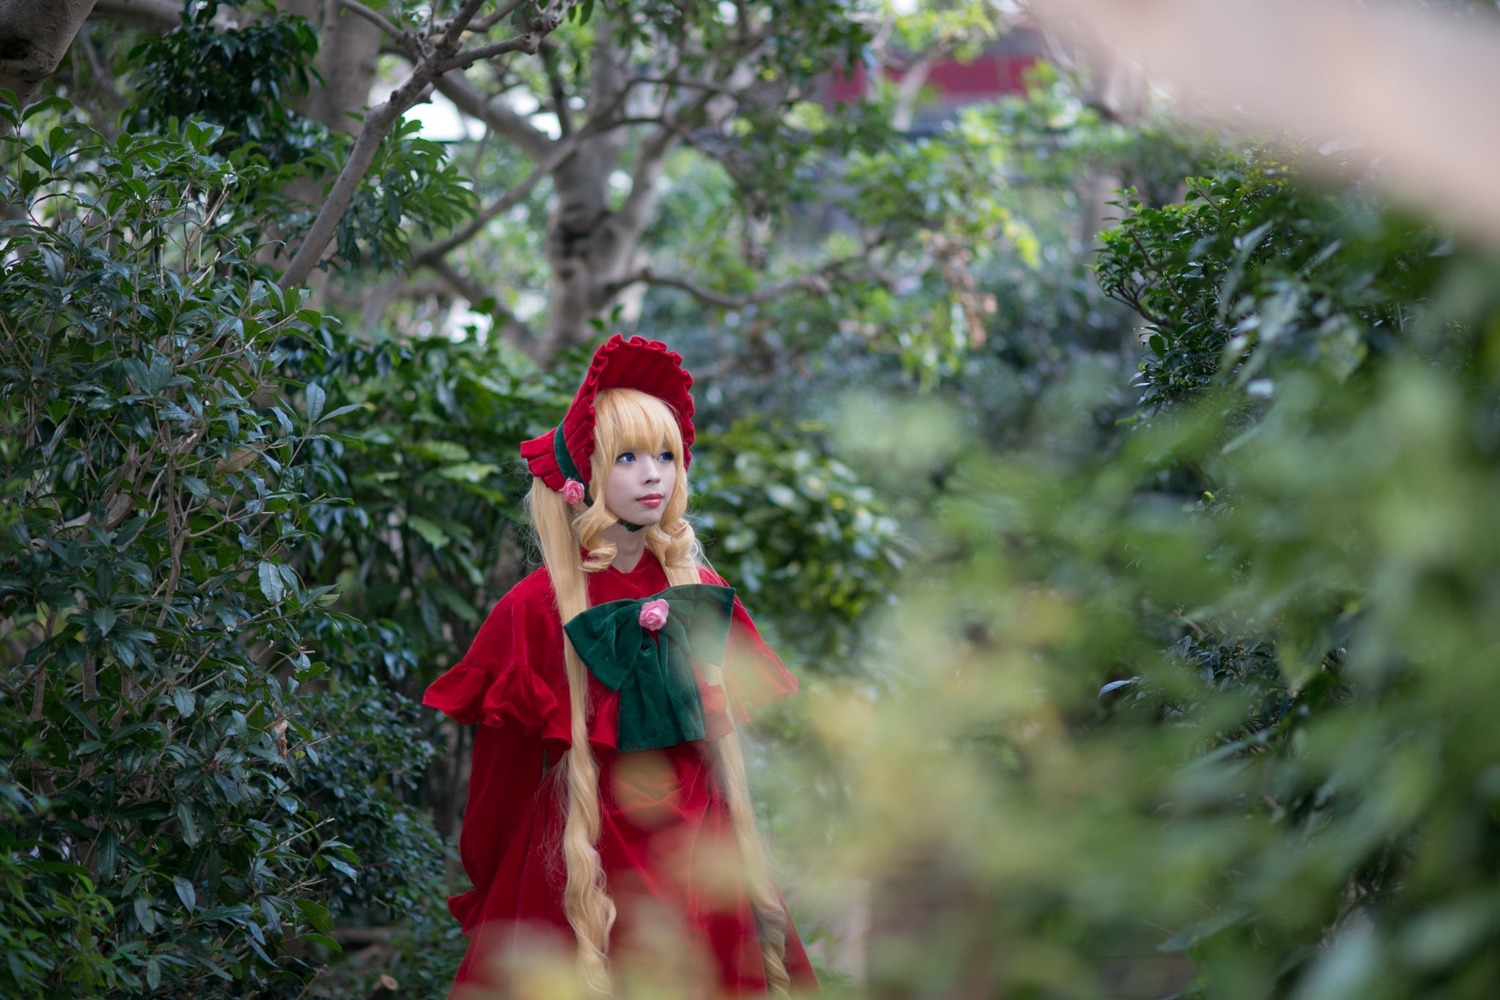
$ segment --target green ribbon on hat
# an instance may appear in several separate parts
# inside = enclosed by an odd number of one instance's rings
[[[553,437],[554,458],[565,480],[572,479],[584,485],[584,504],[592,504],[590,490],[567,449],[563,431],[563,423],[560,422],[555,429]],[[619,519],[617,523],[624,526],[629,532],[634,533],[643,530],[644,526]]]
[[[588,484],[573,461],[566,445],[564,434],[564,425],[561,421],[555,429],[553,437],[553,447],[554,457],[559,469],[565,480],[576,480],[585,487],[585,503],[589,502]]]
[[[664,748],[706,738],[700,687],[692,663],[721,663],[727,641],[735,593],[732,588],[703,584],[674,586],[646,598],[617,600],[597,605],[572,618],[564,627],[581,659],[599,681],[619,695],[618,749],[623,752]],[[653,600],[667,601],[667,618],[659,630],[648,629],[640,623],[642,606]]]

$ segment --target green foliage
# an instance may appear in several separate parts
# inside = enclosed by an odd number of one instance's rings
[[[979,57],[986,43],[994,40],[1000,32],[994,0],[930,0],[926,3],[910,6],[890,4],[888,14],[894,38],[905,52],[925,54],[934,51],[951,51],[956,59],[967,62]]]
[[[452,228],[469,217],[476,205],[473,192],[454,166],[447,162],[447,151],[441,143],[420,137],[421,122],[403,119],[382,141],[366,176],[357,189],[353,201],[341,219],[336,235],[337,263],[346,268],[368,267],[383,270],[403,266],[410,258],[412,229],[431,241],[435,233]],[[326,144],[313,159],[314,169],[334,177],[347,157],[350,141],[342,137]]]
[[[0,561],[0,640],[6,647],[0,757],[6,764],[6,879],[29,878],[36,889],[6,897],[4,925],[28,939],[18,959],[0,967],[6,995],[239,996],[308,974],[295,949],[326,938],[329,883],[352,874],[347,849],[302,808],[289,787],[299,769],[319,762],[298,703],[301,684],[325,669],[304,645],[307,623],[328,617],[329,588],[306,586],[291,564],[306,533],[307,498],[297,451],[319,417],[290,408],[275,373],[278,340],[312,336],[322,319],[263,277],[247,239],[226,236],[207,246],[208,193],[228,182],[229,163],[210,152],[217,131],[190,125],[184,139],[132,135],[114,147],[81,125],[62,125],[37,138],[0,138],[3,200],[23,210],[2,232],[8,275],[0,290],[0,385],[6,519]]]
[[[131,52],[128,59],[135,72],[137,106],[130,120],[134,130],[164,130],[170,121],[201,117],[226,129],[223,144],[248,144],[260,150],[273,164],[295,161],[319,146],[323,131],[296,115],[288,101],[307,93],[313,74],[309,67],[318,50],[318,32],[305,18],[286,16],[263,17],[229,29],[213,24],[220,3],[203,3],[175,29],[161,36],[147,35]]]
[[[1048,419],[1077,405],[1065,381],[1053,383],[1021,432],[998,454],[963,440],[888,638],[894,662],[911,683],[900,699],[876,703],[853,684],[817,692],[808,719],[820,738],[815,770],[787,781],[846,780],[839,828],[859,832],[858,872],[876,872],[872,990],[887,995],[1294,997],[1489,997],[1500,974],[1495,767],[1500,689],[1486,668],[1495,648],[1500,485],[1494,261],[1470,252],[1433,256],[1441,240],[1344,193],[1316,193],[1279,174],[1264,188],[1247,186],[1243,159],[1206,174],[1186,205],[1133,213],[1112,236],[1105,257],[1136,253],[1139,300],[1206,327],[1225,301],[1243,333],[1280,288],[1301,289],[1277,336],[1225,353],[1223,345],[1154,356],[1152,392],[1110,451],[1058,449]],[[1329,364],[1316,348],[1320,323],[1341,314],[1370,349],[1354,372]],[[962,416],[898,420],[893,453],[930,454],[934,419],[949,437]],[[807,844],[808,866],[828,872],[844,851]],[[827,839],[827,828],[794,814],[787,827]],[[1244,368],[1273,384],[1250,400]]]
[[[28,836],[50,809],[49,800],[12,781],[8,766],[0,764],[0,888],[5,919],[0,924],[0,944],[8,961],[0,979],[10,995],[25,997],[49,996],[57,988],[92,996],[122,985],[123,975],[101,952],[99,939],[107,937],[115,915],[111,900],[98,893],[90,872],[53,846]]]
[[[322,721],[319,748],[322,766],[303,770],[295,789],[303,802],[329,824],[360,860],[358,879],[341,881],[329,906],[338,925],[395,928],[383,944],[393,953],[372,964],[355,954],[322,972],[309,996],[335,998],[368,994],[378,975],[391,974],[410,995],[437,997],[446,992],[463,952],[463,940],[444,903],[450,892],[446,872],[447,847],[434,830],[421,792],[427,769],[439,751],[422,737],[418,706],[380,685],[347,683],[313,698],[310,707]]]
[[[865,658],[861,636],[869,614],[886,606],[905,554],[895,521],[884,513],[873,494],[845,465],[819,452],[820,427],[777,428],[762,420],[746,419],[720,433],[703,433],[694,456],[693,484],[697,522],[714,564],[740,591],[743,600],[761,617],[774,645],[790,661],[819,673],[863,673],[875,669]]]
[[[1388,352],[1401,334],[1407,308],[1429,292],[1440,258],[1451,251],[1445,238],[1435,231],[1380,214],[1368,198],[1357,192],[1338,198],[1306,194],[1290,180],[1287,167],[1262,155],[1234,163],[1208,177],[1190,179],[1184,202],[1153,208],[1131,199],[1122,205],[1126,218],[1104,236],[1098,271],[1105,290],[1147,319],[1145,341],[1150,351],[1140,368],[1145,402],[1150,409],[1186,400],[1209,386],[1231,382],[1242,388],[1288,364],[1318,363],[1338,380],[1354,376],[1372,352]]]
[[[307,351],[287,359],[304,378],[335,385],[358,416],[347,419],[344,431],[316,444],[308,456],[328,501],[311,512],[319,538],[307,548],[308,571],[340,589],[340,607],[366,623],[371,631],[326,637],[347,647],[338,659],[349,665],[346,680],[379,682],[414,697],[458,656],[491,606],[522,574],[525,521],[520,505],[530,480],[518,458],[518,444],[554,423],[572,394],[518,353],[495,344],[438,340],[371,344],[331,338],[332,351]]]
[[[136,106],[128,119],[133,131],[173,132],[184,121],[194,120],[217,125],[214,150],[231,157],[238,169],[228,176],[223,198],[240,211],[256,215],[283,240],[294,242],[311,222],[314,209],[286,192],[289,185],[330,184],[351,152],[352,138],[297,113],[292,101],[308,93],[319,43],[317,31],[305,18],[276,14],[230,29],[214,23],[218,3],[208,3],[168,34],[147,37],[130,52],[127,62],[137,89]],[[413,232],[431,240],[471,216],[475,202],[470,185],[449,162],[443,144],[420,137],[420,122],[405,119],[384,138],[337,229],[334,251],[326,265],[343,271],[395,269],[409,262]]]
[[[796,104],[778,122],[778,132],[758,132],[711,163],[684,154],[676,160],[651,239],[660,268],[698,274],[702,284],[749,301],[722,314],[723,333],[713,355],[736,354],[742,361],[721,383],[753,382],[749,405],[775,405],[796,412],[851,385],[869,389],[872,369],[880,385],[985,393],[975,412],[998,433],[1036,391],[1035,379],[1067,370],[1070,354],[1080,349],[1119,355],[1123,310],[1106,301],[1085,265],[1091,247],[1099,177],[1125,171],[1153,189],[1173,187],[1196,154],[1190,146],[1104,122],[1044,65],[1033,72],[1028,94],[969,108],[928,136],[894,132],[887,107],[866,103],[828,108],[811,102]],[[646,322],[679,338],[699,338],[701,306],[653,292]],[[756,296],[767,284],[814,288],[812,295]],[[787,379],[783,357],[797,357],[795,378]]]
[[[768,82],[786,78],[804,80],[826,71],[831,63],[848,67],[853,65],[868,34],[864,23],[857,15],[860,5],[842,0],[769,0],[732,11],[708,5],[683,5],[662,0],[629,0],[616,6],[613,27],[621,44],[640,44],[650,48],[658,37],[670,44],[690,35],[699,43],[688,50],[681,69],[689,75],[700,73],[719,54],[743,42],[745,32],[763,30],[765,25],[775,26],[767,45],[756,50],[755,61],[741,67],[753,72],[756,78]]]

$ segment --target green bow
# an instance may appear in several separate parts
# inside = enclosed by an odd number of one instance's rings
[[[735,594],[729,587],[697,584],[672,587],[645,598],[610,601],[590,608],[564,624],[566,633],[589,670],[609,689],[619,693],[619,750],[623,752],[662,748],[705,738],[703,707],[693,662],[717,663],[723,659]],[[643,604],[658,598],[668,602],[668,618],[658,632],[643,628],[639,620]]]

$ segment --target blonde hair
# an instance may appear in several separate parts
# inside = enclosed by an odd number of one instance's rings
[[[588,609],[587,574],[609,567],[617,547],[602,534],[619,520],[604,504],[605,487],[616,455],[628,450],[671,451],[678,475],[659,524],[644,527],[646,545],[662,565],[671,586],[700,583],[701,548],[686,514],[688,493],[682,437],[676,414],[662,400],[637,390],[617,389],[601,391],[596,398],[595,450],[591,460],[591,504],[570,505],[538,479],[534,479],[529,500],[533,524],[563,622]],[[571,746],[560,764],[559,793],[566,798],[563,850],[565,869],[564,910],[577,938],[579,971],[591,991],[602,997],[613,992],[607,944],[616,916],[597,847],[601,831],[598,766],[588,742],[587,668],[564,636],[564,656],[569,690]],[[755,913],[767,983],[773,996],[787,997],[791,983],[785,965],[786,916],[771,879],[768,855],[754,819],[741,741],[736,731],[709,746],[724,794]],[[722,681],[718,665],[708,665],[709,681]]]

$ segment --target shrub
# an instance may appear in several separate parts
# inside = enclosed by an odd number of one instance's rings
[[[6,276],[0,288],[0,489],[4,498],[0,568],[0,619],[5,707],[0,716],[6,893],[0,922],[13,945],[0,967],[0,993],[21,997],[71,995],[243,996],[309,975],[301,956],[331,928],[327,903],[336,883],[353,875],[348,849],[300,803],[291,786],[299,769],[319,762],[302,709],[303,684],[324,670],[304,642],[310,623],[328,617],[329,588],[306,586],[291,564],[305,534],[308,502],[297,454],[325,413],[325,394],[310,386],[300,413],[276,374],[278,341],[311,335],[323,321],[261,273],[251,240],[213,213],[221,193],[241,181],[228,161],[213,152],[219,130],[190,123],[171,136],[123,135],[117,144],[65,121],[32,137],[0,138],[0,199],[16,210],[0,233]],[[21,112],[5,106],[13,127],[24,124]],[[47,106],[25,115],[45,121]]]

